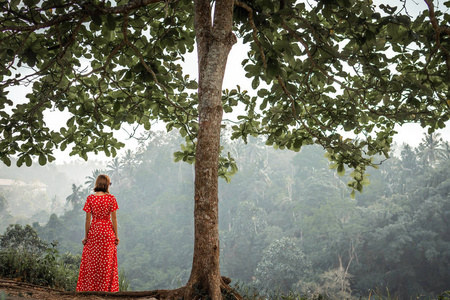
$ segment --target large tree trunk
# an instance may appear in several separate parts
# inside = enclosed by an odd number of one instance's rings
[[[195,239],[193,264],[190,278],[187,285],[191,298],[194,291],[199,291],[208,295],[213,299],[221,299],[221,281],[219,261],[218,199],[218,162],[220,147],[220,129],[223,111],[221,98],[222,92],[222,84],[228,55],[232,45],[236,42],[236,38],[232,32],[232,22],[233,0],[220,0],[215,2],[214,22],[212,18],[210,0],[195,0],[195,25],[198,55],[199,83],[199,107],[199,130],[196,150],[195,173]]]

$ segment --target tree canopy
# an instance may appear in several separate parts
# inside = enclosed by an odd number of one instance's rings
[[[377,5],[370,1],[319,1],[313,4],[299,3],[292,1],[235,1],[233,19],[234,33],[251,47],[247,58],[242,64],[258,96],[252,97],[238,89],[223,94],[224,111],[229,112],[239,103],[245,104],[246,112],[234,128],[233,138],[263,134],[267,136],[267,143],[298,151],[303,145],[318,143],[326,148],[339,173],[344,172],[344,164],[356,169],[354,188],[361,190],[365,165],[371,164],[370,156],[379,153],[387,155],[394,131],[394,124],[417,122],[431,131],[443,127],[448,119],[450,68],[448,13],[436,10],[432,0],[425,0],[428,9],[413,17],[409,15],[404,2],[398,2],[399,6]],[[2,161],[9,165],[11,155],[19,155],[18,164],[32,164],[32,157],[38,157],[41,164],[53,160],[52,149],[71,147],[71,153],[86,158],[89,151],[116,155],[116,149],[123,146],[108,129],[119,129],[124,122],[141,124],[149,130],[151,120],[166,121],[168,130],[177,127],[189,142],[180,159],[192,161],[198,122],[196,83],[183,74],[179,62],[186,53],[194,50],[194,19],[191,1],[65,1],[1,1],[1,105]],[[45,123],[43,111],[52,109],[70,112],[71,117],[60,131],[50,130]],[[26,103],[15,103],[13,95],[8,95],[7,86],[29,84],[34,87]],[[262,81],[270,86],[259,87]]]

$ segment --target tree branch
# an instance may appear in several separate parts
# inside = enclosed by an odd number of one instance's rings
[[[232,16],[233,14],[234,0],[223,0],[221,1],[216,1],[215,4],[214,18],[213,31],[214,35],[220,39],[226,38],[232,30],[233,17]]]
[[[248,14],[249,22],[252,28],[252,34],[254,41],[258,47],[260,51],[260,55],[263,62],[263,65],[264,69],[267,69],[267,61],[265,56],[263,47],[259,41],[257,34],[258,31],[254,22],[253,17],[253,9],[245,3],[241,1],[237,0],[235,2],[236,5],[241,7],[248,11]]]
[[[427,5],[429,9],[429,17],[434,30],[435,30],[436,47],[437,49],[441,49],[443,51],[446,58],[447,69],[450,70],[450,54],[448,50],[441,46],[440,40],[441,36],[441,33],[445,33],[446,35],[450,35],[450,27],[446,26],[444,27],[439,25],[435,14],[434,5],[432,0],[424,0]]]
[[[57,17],[51,20],[33,25],[29,26],[10,26],[0,25],[0,32],[7,31],[34,31],[38,29],[45,28],[67,21],[84,17],[88,16],[99,15],[117,14],[128,13],[136,9],[155,3],[164,2],[163,0],[133,0],[125,5],[114,7],[101,7],[97,6],[90,10],[86,5],[82,10],[62,15]]]
[[[194,14],[195,12],[194,26],[198,45],[203,45],[203,39],[211,33],[212,26],[211,11],[211,6],[209,0],[195,0],[194,3]]]

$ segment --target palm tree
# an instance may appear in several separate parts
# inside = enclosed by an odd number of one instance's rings
[[[403,144],[401,152],[402,169],[411,170],[417,168],[417,150],[412,149],[410,145],[408,144]]]
[[[77,186],[77,185],[73,183],[72,186],[72,194],[71,194],[67,197],[66,198],[67,203],[71,203],[74,207],[79,204],[80,204],[83,197],[82,192],[82,187],[81,185]]]
[[[126,150],[120,162],[122,167],[125,172],[127,176],[131,175],[133,169],[135,164],[136,164],[135,159],[135,154],[129,149],[127,150]]]
[[[438,159],[439,155],[442,151],[439,147],[442,141],[442,138],[440,138],[441,133],[434,133],[428,134],[424,133],[424,137],[418,147],[419,151],[419,159],[427,166],[433,167]]]
[[[442,145],[441,150],[439,154],[439,159],[442,161],[446,161],[444,162],[450,161],[450,143],[447,141],[445,141]]]
[[[106,173],[104,170],[96,169],[92,172],[92,176],[87,176],[86,179],[85,184],[87,185],[87,189],[90,190],[91,190],[95,187],[95,183],[98,176]]]
[[[117,156],[113,160],[108,163],[107,168],[107,173],[110,178],[111,178],[111,182],[113,182],[119,184],[121,180],[122,176],[122,169],[123,165]]]

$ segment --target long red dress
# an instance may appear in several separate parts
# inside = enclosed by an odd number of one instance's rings
[[[79,291],[94,291],[119,292],[117,254],[117,247],[115,244],[115,234],[112,226],[111,213],[118,209],[117,201],[113,195],[107,194],[102,196],[92,195],[88,196],[83,210],[92,213],[92,221],[89,229],[87,242],[84,246],[82,256],[79,275],[76,290]]]

